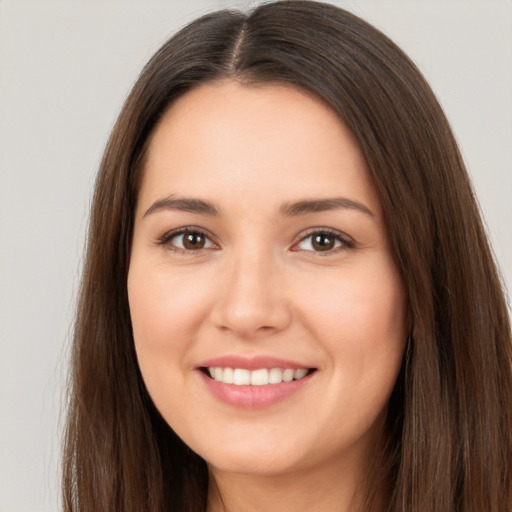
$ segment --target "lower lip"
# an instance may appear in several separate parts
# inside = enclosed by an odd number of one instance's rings
[[[261,386],[241,385],[227,384],[215,380],[200,371],[201,376],[209,391],[218,399],[222,402],[234,407],[245,409],[260,409],[271,406],[278,403],[295,394],[310,381],[313,374],[309,374],[298,380]]]

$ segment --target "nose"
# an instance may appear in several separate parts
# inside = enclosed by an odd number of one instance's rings
[[[284,330],[289,326],[292,317],[289,300],[286,293],[284,275],[278,264],[270,256],[258,255],[253,254],[249,256],[241,256],[234,261],[227,263],[228,269],[220,280],[222,289],[217,293],[215,304],[212,310],[212,319],[216,327],[222,330],[230,332],[238,338],[248,340],[265,337]]]

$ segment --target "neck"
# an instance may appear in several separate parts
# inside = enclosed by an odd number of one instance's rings
[[[351,512],[359,510],[366,496],[367,484],[366,472],[354,472],[352,465],[341,465],[335,461],[331,464],[325,464],[321,468],[308,471],[296,471],[281,475],[251,475],[226,472],[210,467],[210,482],[208,496],[208,512],[275,512],[285,510],[292,510],[296,512]],[[383,501],[377,499],[372,507],[372,511],[382,510],[376,504]]]

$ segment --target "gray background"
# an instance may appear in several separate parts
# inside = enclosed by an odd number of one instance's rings
[[[37,512],[58,510],[58,465],[63,396],[73,309],[84,243],[92,183],[107,136],[124,99],[143,64],[174,30],[201,14],[218,7],[255,5],[246,3],[203,1],[92,1],[0,0],[0,512]],[[359,14],[391,36],[415,60],[437,93],[453,126],[473,179],[495,250],[510,290],[512,279],[512,15],[511,0],[341,0],[334,3]]]

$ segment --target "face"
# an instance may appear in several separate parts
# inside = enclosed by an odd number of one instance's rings
[[[137,206],[128,283],[129,300],[137,358],[146,386],[158,410],[183,441],[219,471],[274,474],[308,470],[328,464],[359,464],[374,445],[401,362],[405,338],[405,301],[403,288],[389,245],[380,205],[363,157],[353,135],[327,106],[309,95],[290,87],[270,85],[248,87],[229,81],[197,87],[176,101],[164,116],[152,135]]]

